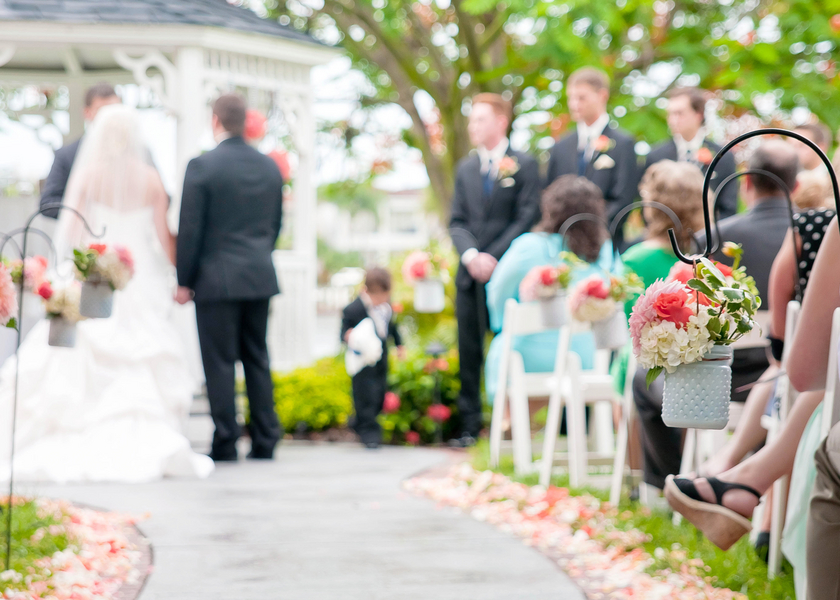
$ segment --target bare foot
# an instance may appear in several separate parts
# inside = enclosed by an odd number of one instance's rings
[[[722,502],[724,506],[747,518],[751,518],[754,510],[760,501],[752,494],[744,490],[736,489],[731,489],[723,495]],[[706,478],[694,479],[694,484],[697,491],[704,500],[712,504],[716,504],[716,496]],[[725,482],[725,479],[717,478]],[[741,483],[737,482],[732,481],[732,483]]]

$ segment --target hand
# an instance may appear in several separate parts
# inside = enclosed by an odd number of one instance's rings
[[[491,255],[487,253],[481,252],[471,260],[467,267],[468,271],[473,278],[480,283],[485,283],[490,280],[492,274],[496,267],[498,261]]]
[[[344,337],[344,341],[345,343],[349,343],[349,339],[351,334],[353,330],[353,328],[350,328],[345,332]]]
[[[187,287],[179,286],[175,292],[174,299],[177,303],[182,305],[186,304],[192,300],[194,295],[193,291]]]
[[[397,352],[397,358],[403,362],[406,358],[406,350],[404,346],[397,346],[396,350]]]

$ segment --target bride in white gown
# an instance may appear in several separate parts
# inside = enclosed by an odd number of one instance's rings
[[[95,233],[105,232],[103,239],[86,238],[80,220],[68,210],[62,211],[55,236],[59,258],[70,256],[72,246],[93,242],[124,245],[133,253],[136,273],[126,289],[116,293],[112,318],[79,322],[75,349],[55,348],[47,345],[49,321],[42,321],[28,335],[20,351],[19,395],[14,469],[16,481],[80,482],[85,481],[142,482],[169,476],[207,477],[214,469],[211,458],[193,452],[181,429],[187,418],[195,385],[181,340],[168,319],[172,310],[174,241],[166,225],[168,199],[157,171],[148,164],[135,110],[119,105],[103,107],[84,139],[69,181],[64,203],[85,215]],[[0,372],[0,480],[9,478],[15,360],[10,358]],[[70,266],[64,263],[59,270],[66,277]]]

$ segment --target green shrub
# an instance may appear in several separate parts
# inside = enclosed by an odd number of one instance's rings
[[[441,403],[450,408],[452,416],[440,425],[442,439],[447,440],[460,434],[460,422],[457,412],[456,402],[460,389],[458,356],[456,351],[451,350],[436,360],[428,356],[420,349],[412,349],[404,361],[399,361],[392,355],[389,377],[389,388],[400,397],[400,409],[393,413],[380,415],[379,421],[383,429],[384,441],[392,443],[411,443],[411,431],[419,435],[419,443],[429,443],[435,441],[438,424],[428,416],[428,410],[434,401],[436,376],[440,378]]]
[[[344,370],[343,357],[321,359],[310,367],[300,368],[288,373],[273,373],[273,380],[276,411],[286,430],[304,429],[308,431],[321,431],[335,427],[344,427],[353,411],[350,379]]]

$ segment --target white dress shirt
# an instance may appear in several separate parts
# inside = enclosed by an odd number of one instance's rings
[[[592,125],[588,125],[584,122],[577,123],[578,145],[578,151],[585,151],[585,156],[586,160],[590,160],[594,153],[593,145],[596,139],[600,137],[609,123],[609,114],[603,113]]]
[[[682,161],[697,160],[698,151],[702,148],[706,137],[706,133],[704,129],[700,128],[693,139],[688,141],[684,140],[680,135],[674,135],[674,139],[677,149],[677,160]]]
[[[495,147],[489,150],[482,146],[477,147],[477,151],[480,161],[482,175],[489,173],[494,180],[498,175],[499,164],[505,156],[509,147],[509,139],[503,138]],[[466,267],[479,253],[478,249],[473,247],[466,250],[461,256],[461,261]]]
[[[384,340],[388,337],[388,333],[392,314],[392,308],[388,302],[376,305],[373,304],[368,294],[361,292],[360,297],[367,310],[369,316],[373,322],[378,336]]]

